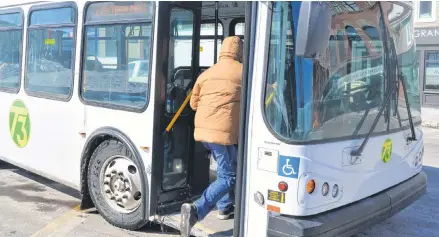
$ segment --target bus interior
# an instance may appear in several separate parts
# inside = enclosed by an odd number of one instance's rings
[[[166,104],[161,116],[161,130],[164,131],[189,94],[198,76],[205,70],[216,63],[219,57],[222,40],[229,36],[238,36],[244,41],[245,11],[246,2],[173,2],[165,5],[159,9],[159,15],[164,17],[159,20],[158,30],[168,30],[159,34],[157,42],[163,42],[164,53],[157,52],[157,55],[165,55],[157,61],[157,72],[162,71],[166,78],[165,93]],[[211,182],[215,181],[215,162],[203,144],[194,140],[194,113],[188,103],[162,142],[163,159],[155,159],[164,163],[155,165],[163,167],[152,170],[162,170],[162,175],[155,174],[157,184],[152,186],[157,188],[158,193],[156,214],[162,216],[160,222],[179,230],[181,204],[193,201],[198,198]],[[233,218],[228,220],[217,220],[215,210],[200,223],[192,229],[194,236],[210,236],[215,233],[220,236],[233,236]],[[164,35],[164,40],[160,39],[160,35]],[[154,210],[152,203],[150,211]],[[160,24],[167,25],[161,28]],[[156,48],[161,49],[160,44]]]

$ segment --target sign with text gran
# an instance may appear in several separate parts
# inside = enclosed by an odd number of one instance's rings
[[[416,44],[420,45],[427,44],[425,45],[430,45],[439,44],[439,27],[431,27],[427,28],[415,28],[414,32],[414,36],[416,41]]]

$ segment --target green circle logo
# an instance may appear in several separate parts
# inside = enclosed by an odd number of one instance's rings
[[[384,144],[383,144],[381,157],[383,162],[386,163],[390,160],[392,152],[392,140],[388,138],[388,139],[385,140]]]
[[[29,113],[27,108],[22,100],[15,100],[12,105],[10,109],[9,116],[9,124],[10,134],[12,139],[17,147],[21,148],[25,147],[28,143],[30,135],[31,129]]]

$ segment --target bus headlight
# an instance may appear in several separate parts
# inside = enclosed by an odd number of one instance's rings
[[[336,183],[333,187],[332,192],[332,196],[335,198],[338,194],[338,186]]]
[[[419,153],[414,157],[413,162],[413,166],[416,168],[418,168],[422,166],[422,161],[423,157],[424,147],[421,148],[423,149],[420,149]]]
[[[327,182],[325,182],[322,187],[322,195],[325,196],[328,194],[329,190],[329,186]]]
[[[255,202],[262,206],[263,206],[265,201],[264,202],[264,197],[262,193],[258,192],[257,191],[254,195],[254,198]]]

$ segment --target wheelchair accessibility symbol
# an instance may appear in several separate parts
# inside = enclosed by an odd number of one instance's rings
[[[299,169],[300,165],[300,158],[295,157],[279,156],[278,169],[278,175],[281,176],[291,178],[298,178]]]

